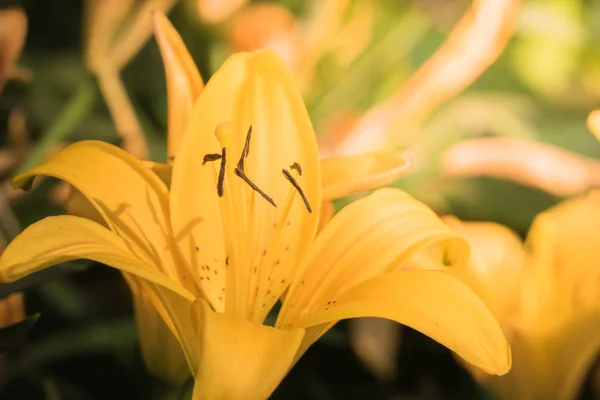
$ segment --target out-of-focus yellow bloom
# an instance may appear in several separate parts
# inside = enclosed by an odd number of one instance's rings
[[[600,224],[600,195],[595,191],[586,196],[567,201],[538,215],[532,225],[524,247],[518,241],[516,235],[500,225],[489,223],[468,223],[452,219],[448,221],[452,229],[470,242],[472,250],[471,262],[455,269],[456,273],[477,292],[495,314],[500,322],[513,350],[513,369],[504,377],[485,378],[475,370],[474,375],[486,382],[503,399],[533,400],[544,399],[574,400],[586,375],[596,358],[600,347],[600,266],[599,260]]]
[[[403,270],[399,267],[418,250],[432,247],[438,250],[439,264],[460,265],[468,255],[468,246],[445,226],[430,209],[398,189],[382,189],[345,207],[316,235],[324,189],[316,139],[303,101],[282,61],[273,52],[239,53],[229,58],[201,91],[173,160],[170,187],[140,161],[118,147],[90,140],[73,144],[38,167],[15,178],[15,186],[28,187],[36,175],[54,176],[69,182],[87,198],[109,228],[88,219],[74,216],[49,217],[32,225],[11,242],[0,258],[0,280],[9,282],[56,263],[76,258],[88,258],[123,270],[130,284],[145,295],[180,342],[195,381],[194,399],[266,399],[305,350],[340,319],[368,316],[392,319],[422,331],[490,374],[505,374],[511,366],[510,350],[496,320],[477,296],[465,284],[445,270]],[[283,303],[274,327],[263,325],[270,310],[284,296]]]
[[[169,188],[171,184],[172,165],[184,131],[192,113],[195,103],[204,87],[203,81],[192,59],[181,38],[165,16],[157,12],[154,18],[156,36],[164,63],[168,96],[168,145],[167,154],[168,164],[145,162],[146,166],[153,170]],[[408,164],[404,158],[394,154],[367,154],[362,156],[330,158],[321,160],[321,166],[324,189],[321,208],[320,227],[333,217],[334,210],[330,200],[355,192],[372,189],[390,183],[407,171]],[[185,379],[189,373],[182,353],[178,349],[179,345],[152,305],[134,285],[130,285],[134,296],[134,305],[143,356],[150,371],[155,375],[172,382],[179,382]],[[80,192],[74,191],[66,204],[66,209],[70,214],[85,217],[103,224],[101,216]],[[160,346],[154,345],[158,341],[164,344]]]
[[[19,57],[25,42],[27,31],[27,17],[23,10],[19,8],[9,8],[0,10],[0,92],[6,81],[10,76],[15,74],[16,70],[15,64]]]
[[[120,77],[120,72],[139,51],[152,34],[152,13],[162,11],[166,12],[175,4],[176,0],[86,0],[85,5],[84,36],[84,45],[85,61],[88,68],[97,77],[99,85],[119,134],[123,140],[123,147],[139,159],[144,159],[148,157],[148,150],[142,128],[136,116],[135,111]]]

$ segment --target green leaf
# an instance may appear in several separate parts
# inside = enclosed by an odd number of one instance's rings
[[[12,347],[16,345],[25,338],[30,330],[39,318],[40,314],[35,314],[18,323],[0,329],[0,354],[3,353]]]

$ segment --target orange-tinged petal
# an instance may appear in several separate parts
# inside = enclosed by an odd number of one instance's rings
[[[172,242],[168,218],[169,210],[168,190],[162,181],[146,167],[125,151],[115,146],[97,141],[82,141],[69,146],[37,167],[14,178],[13,183],[16,187],[25,187],[31,184],[34,177],[38,175],[52,176],[68,182],[81,192],[102,216],[111,229],[125,239],[135,252],[141,252],[154,261],[159,268],[174,279],[179,279],[179,275],[183,273],[181,265],[174,263],[178,256],[176,247]]]
[[[469,251],[467,243],[458,237],[426,206],[399,189],[379,189],[371,195],[358,200],[341,210],[319,234],[303,267],[296,276],[280,312],[277,326],[285,327],[293,323],[305,313],[311,313],[329,307],[338,296],[361,282],[388,271],[404,267],[415,253],[424,249],[437,250],[439,266],[466,263]]]
[[[228,18],[249,1],[247,0],[193,0],[196,6],[196,10],[202,21],[212,24],[216,24],[224,21]]]
[[[503,51],[514,31],[518,18],[520,0],[476,0],[456,26],[443,45],[410,79],[393,97],[372,108],[366,114],[337,146],[337,154],[354,154],[381,149],[401,139],[410,141],[410,138],[394,137],[395,132],[413,132],[411,128],[437,107],[460,92],[477,78],[492,64]]]
[[[25,311],[23,299],[23,293],[19,292],[13,293],[4,298],[0,299],[0,328],[3,328],[12,325],[21,321],[25,319]]]
[[[62,262],[84,258],[105,264],[137,276],[153,284],[159,285],[172,291],[183,297],[193,301],[195,297],[191,293],[156,269],[148,257],[138,257],[131,252],[129,244],[111,231],[92,221],[74,216],[58,216],[46,218],[33,224],[27,228],[12,241],[0,255],[0,282],[12,282],[32,273]]]
[[[204,85],[199,72],[195,65],[193,60],[180,36],[164,14],[157,12],[154,16],[154,31],[161,54],[165,71],[167,85],[168,105],[168,160],[172,160],[176,153],[182,135],[191,115],[194,104]]]
[[[196,373],[196,379],[193,400],[225,399],[234,400],[267,399],[289,370],[304,333],[304,329],[282,330],[260,324],[256,324],[233,316],[215,313],[206,303],[199,301],[197,307],[199,322],[199,330],[197,340],[200,344],[202,354]]]
[[[442,167],[445,174],[460,177],[487,176],[514,181],[529,186],[541,189],[558,196],[567,196],[580,194],[592,187],[600,185],[600,161],[568,151],[557,146],[541,143],[531,140],[511,138],[487,137],[464,140],[454,145],[444,154]]]
[[[491,374],[503,375],[511,368],[511,354],[509,346],[497,321],[484,304],[470,288],[449,273],[441,270],[429,271],[408,270],[392,272],[370,279],[339,295],[329,307],[310,312],[292,326],[304,328],[326,324],[337,320],[360,317],[379,317],[393,320],[417,330],[432,338],[453,351],[470,363]]]
[[[324,200],[330,200],[342,197],[356,192],[373,189],[389,184],[393,182],[408,171],[410,164],[405,158],[398,154],[377,153],[354,156],[347,156],[326,158],[321,160],[322,175],[323,183],[323,196]]]
[[[252,51],[262,49],[270,49],[276,52],[289,67],[294,68],[299,61],[301,54],[301,33],[294,14],[284,5],[275,3],[255,3],[249,5],[239,12],[228,25],[228,35],[233,51]]]
[[[215,311],[229,310],[247,316],[253,298],[256,306],[254,317],[260,321],[286,288],[292,268],[311,242],[318,223],[321,200],[321,180],[316,139],[305,107],[282,61],[271,51],[253,53],[241,53],[231,56],[210,80],[200,95],[174,162],[171,192],[171,219],[174,232],[190,264],[196,266],[199,274],[211,278],[201,281]],[[217,192],[222,159],[204,163],[205,154],[221,154],[224,147],[226,151],[222,197]],[[310,214],[298,193],[282,174],[282,168],[293,174],[313,209]],[[233,171],[242,161],[245,175],[278,206],[273,205]],[[302,176],[290,167],[295,163],[302,167]],[[250,137],[248,152],[244,152],[245,142]],[[251,138],[247,133],[252,126]]]
[[[0,91],[1,91],[5,80],[11,68],[20,55],[24,44],[27,31],[27,18],[25,12],[20,8],[8,8],[10,9],[0,10]]]

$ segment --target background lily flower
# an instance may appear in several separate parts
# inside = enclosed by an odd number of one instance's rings
[[[85,4],[86,10],[84,30],[85,47],[85,61],[89,70],[96,75],[101,90],[116,126],[117,132],[122,136],[124,148],[141,159],[148,158],[148,150],[144,134],[126,90],[120,78],[120,72],[137,53],[151,36],[152,30],[151,11],[168,11],[174,4],[176,0],[145,0],[141,1],[127,0],[87,0]]]
[[[63,260],[86,257],[123,270],[127,279],[147,296],[179,341],[196,382],[194,398],[266,398],[305,350],[338,320],[371,315],[395,320],[424,332],[490,374],[504,374],[511,366],[510,350],[493,315],[467,286],[443,269],[403,271],[400,267],[422,248],[437,248],[440,265],[461,265],[469,250],[427,207],[398,189],[383,189],[344,208],[316,235],[324,189],[316,141],[306,109],[282,61],[271,52],[234,54],[202,90],[174,158],[170,189],[157,175],[125,151],[105,143],[88,141],[73,144],[40,166],[15,178],[15,185],[26,188],[37,175],[50,175],[68,181],[90,201],[109,229],[91,220],[74,216],[49,217],[30,226],[10,244],[0,258],[1,279],[8,282]],[[275,326],[264,325],[266,316],[285,293]]]
[[[480,76],[502,52],[515,30],[520,0],[491,1],[478,0],[473,3],[437,52],[392,95],[362,113],[342,133],[324,130],[338,115],[354,115],[356,110],[344,109],[330,110],[322,126],[318,126],[325,154],[357,154],[385,149],[397,145],[404,147],[413,143],[418,125],[437,107],[457,94]],[[299,21],[281,4],[265,3],[251,4],[242,9],[228,25],[230,45],[235,52],[269,48],[277,52],[296,73],[308,99],[323,97],[317,94],[323,83],[316,80],[315,76],[322,60],[327,57],[335,61],[326,65],[343,73],[345,69],[368,49],[373,39],[373,29],[386,11],[375,2],[335,0],[314,3],[307,21]]]
[[[475,290],[494,313],[500,322],[513,350],[513,369],[505,377],[489,378],[472,369],[476,377],[487,384],[503,399],[541,399],[554,398],[563,400],[576,399],[586,375],[594,363],[600,347],[599,333],[598,280],[597,245],[600,237],[597,228],[600,223],[600,199],[597,193],[593,192],[586,196],[567,201],[542,213],[535,219],[524,246],[520,244],[515,234],[498,224],[461,222],[455,218],[446,220],[452,229],[470,242],[473,253],[470,263],[456,269],[457,274]]]
[[[18,76],[19,74],[16,62],[20,56],[24,44],[27,31],[27,17],[21,8],[8,8],[10,9],[0,10],[0,91],[2,91],[5,81],[11,77]]]

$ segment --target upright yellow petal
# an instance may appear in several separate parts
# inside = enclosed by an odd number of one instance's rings
[[[215,313],[205,302],[199,301],[197,305],[199,327],[197,340],[200,344],[202,354],[196,373],[193,400],[260,400],[268,398],[291,368],[294,357],[304,334],[304,329],[282,330],[260,324],[256,324],[233,316]]]
[[[326,158],[321,160],[322,175],[323,183],[323,196],[324,200],[330,200],[342,197],[352,193],[376,188],[390,184],[407,172],[410,165],[408,161],[399,154],[374,153],[355,156],[349,156]]]
[[[190,264],[196,266],[199,274],[211,278],[201,281],[212,306],[219,312],[227,310],[240,315],[249,315],[254,301],[254,318],[260,321],[287,287],[292,268],[311,242],[317,226],[321,201],[321,183],[317,144],[308,114],[287,70],[280,59],[273,52],[238,53],[229,58],[207,84],[199,97],[174,162],[171,192],[171,219],[174,232]],[[282,173],[283,168],[294,175],[312,209],[310,213],[298,192]],[[241,166],[245,174],[272,202],[255,190],[233,170]],[[204,162],[207,154],[221,155],[225,149],[226,159]],[[219,176],[222,176],[222,196],[219,196]],[[302,174],[292,167],[295,163],[301,166]]]
[[[393,320],[406,325],[421,332],[454,351],[468,362],[491,374],[503,375],[511,368],[511,354],[509,346],[497,321],[481,300],[462,282],[447,272],[439,270],[422,271],[412,270],[410,271],[396,271],[373,278],[360,284],[332,299],[330,304],[315,310],[308,310],[305,316],[292,326],[298,328],[317,327],[342,319],[361,317],[379,317]]]
[[[102,263],[137,276],[150,283],[164,287],[183,297],[193,301],[195,297],[185,289],[159,271],[152,263],[148,257],[133,254],[128,243],[111,231],[92,221],[74,216],[48,217],[29,226],[12,241],[0,255],[0,282],[12,282],[32,273],[62,262],[83,258]]]
[[[161,54],[165,71],[167,85],[168,105],[168,160],[173,160],[186,125],[189,121],[194,105],[204,85],[198,70],[195,65],[193,60],[180,36],[164,14],[157,12],[154,16],[154,31]]]
[[[141,252],[154,261],[160,269],[176,280],[183,273],[181,264],[174,261],[178,259],[177,249],[172,240],[169,223],[169,202],[167,189],[162,181],[144,165],[122,149],[109,144],[97,141],[82,141],[69,146],[37,167],[14,178],[13,183],[16,187],[27,187],[37,175],[52,176],[66,181],[71,184],[85,196],[102,216],[111,229],[125,239],[132,247],[132,251]],[[192,280],[188,280],[188,284],[193,284]]]
[[[426,206],[399,189],[381,189],[368,196],[354,202],[340,211],[320,233],[302,269],[298,272],[282,307],[277,325],[284,327],[292,324],[306,312],[310,313],[325,308],[342,293],[365,280],[392,270],[407,267],[407,263],[414,254],[423,249],[437,250],[437,262],[440,266],[466,262],[468,255],[468,246],[464,240],[460,239]]]

